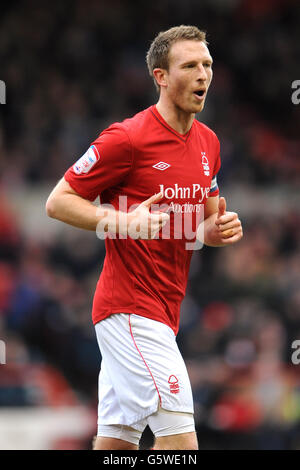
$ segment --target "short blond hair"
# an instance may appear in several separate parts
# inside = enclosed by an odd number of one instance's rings
[[[153,70],[156,68],[161,68],[169,71],[169,53],[172,45],[176,42],[182,40],[188,40],[203,41],[207,46],[206,32],[199,29],[195,26],[184,25],[180,25],[159,33],[155,38],[151,44],[146,56],[146,60],[150,76],[151,76],[158,92],[161,90],[153,74]]]

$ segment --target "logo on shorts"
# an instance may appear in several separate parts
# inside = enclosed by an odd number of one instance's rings
[[[179,385],[177,377],[175,375],[171,375],[168,380],[168,382],[170,386],[170,392],[174,394],[180,393],[179,392]]]

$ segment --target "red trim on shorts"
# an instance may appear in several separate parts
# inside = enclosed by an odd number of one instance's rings
[[[151,376],[158,394],[160,405],[161,407],[161,398],[157,385],[153,376],[148,365],[147,364],[143,356],[136,343],[133,335],[132,330],[130,319],[130,314],[128,315],[129,321],[129,323],[130,333],[135,346],[141,357],[149,372]]]

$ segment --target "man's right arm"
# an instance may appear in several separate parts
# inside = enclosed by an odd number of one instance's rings
[[[169,219],[169,215],[161,212],[155,213],[150,213],[151,204],[158,202],[162,197],[161,193],[156,194],[141,203],[135,210],[130,213],[121,212],[105,206],[96,207],[91,201],[85,199],[76,192],[63,177],[55,187],[49,196],[46,205],[46,211],[48,216],[76,227],[92,231],[96,231],[98,224],[102,222],[101,227],[104,232],[108,232],[112,226],[115,232],[125,235],[138,232],[138,238],[150,239],[162,228]]]
[[[79,195],[78,193],[74,191],[68,182],[63,177],[51,192],[46,203],[46,212],[49,217],[59,220],[76,227],[92,231],[95,231],[98,223],[102,218],[98,208],[93,203]]]

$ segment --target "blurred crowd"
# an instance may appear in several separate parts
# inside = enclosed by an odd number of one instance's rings
[[[5,81],[7,89],[6,105],[0,105],[0,337],[5,340],[7,348],[6,366],[0,365],[0,407],[31,406],[83,403],[96,413],[97,399],[97,378],[101,358],[91,321],[92,297],[105,255],[104,243],[93,234],[75,229],[58,230],[51,238],[43,239],[29,236],[10,203],[9,194],[15,187],[20,191],[54,184],[106,126],[134,114],[155,102],[158,98],[146,68],[145,55],[152,39],[160,31],[179,24],[194,24],[207,31],[209,47],[214,59],[214,78],[204,112],[197,117],[215,130],[221,143],[222,166],[218,181],[230,193],[230,184],[239,182],[252,191],[274,189],[293,195],[299,187],[300,177],[299,139],[300,107],[291,103],[291,84],[298,76],[300,5],[295,0],[184,0],[161,0],[157,2],[137,2],[128,0],[41,2],[31,0],[2,4],[0,22],[0,79]],[[268,212],[243,217],[244,237],[238,245],[224,249],[204,248],[193,255],[187,295],[183,303],[178,343],[188,367],[195,399],[195,415],[200,448],[300,449],[300,367],[291,362],[293,340],[300,339],[300,211],[291,206],[275,218]],[[39,369],[44,377],[34,389],[28,386],[28,370],[36,371],[29,376],[34,383]],[[88,448],[89,435],[72,446],[79,448]],[[151,445],[151,435],[146,433],[143,446]]]

